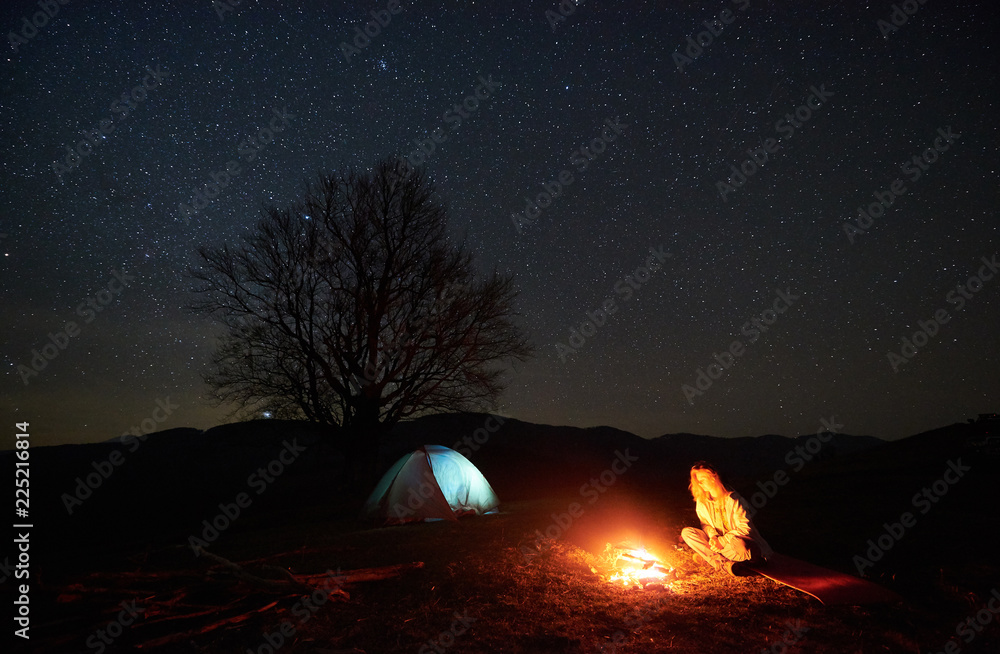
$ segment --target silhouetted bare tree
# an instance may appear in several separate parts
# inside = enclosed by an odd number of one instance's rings
[[[433,186],[420,171],[404,170],[397,162],[382,161],[370,172],[351,171],[326,177],[307,188],[304,199],[285,209],[268,208],[264,220],[237,246],[200,247],[201,266],[192,270],[201,296],[194,309],[212,315],[226,327],[214,358],[213,372],[205,377],[217,401],[243,407],[247,416],[271,409],[277,416],[300,417],[338,428],[350,458],[371,464],[384,431],[401,419],[427,412],[462,410],[493,403],[503,388],[501,362],[530,357],[528,341],[512,321],[515,295],[510,277],[477,275],[472,254],[448,239],[445,208],[437,201]]]

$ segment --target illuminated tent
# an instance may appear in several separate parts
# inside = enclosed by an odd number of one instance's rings
[[[499,500],[486,479],[474,465],[458,452],[443,446],[426,445],[402,457],[387,471],[368,498],[362,511],[362,518],[388,524],[394,524],[441,519],[455,520],[461,515],[480,515],[497,511]]]

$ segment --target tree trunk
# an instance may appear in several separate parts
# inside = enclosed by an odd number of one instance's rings
[[[346,436],[349,450],[349,457],[353,481],[367,492],[378,481],[378,458],[382,437],[383,427],[379,420],[380,404],[378,398],[361,397],[357,399],[357,409],[348,428]]]

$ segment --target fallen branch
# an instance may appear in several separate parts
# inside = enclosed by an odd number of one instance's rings
[[[413,563],[397,564],[373,568],[366,568],[353,570],[342,573],[333,578],[337,582],[342,585],[381,580],[397,576],[408,570],[420,569],[424,566],[424,562],[418,561]],[[326,574],[319,575],[296,575],[296,578],[308,583],[312,583],[331,578]]]
[[[287,579],[282,580],[266,579],[249,573],[241,566],[225,558],[209,552],[199,547],[196,551],[201,555],[223,566],[228,570],[238,579],[271,590],[285,592],[292,590],[309,593],[317,588],[301,581],[289,573]]]
[[[253,614],[265,611],[275,606],[277,601],[262,607],[233,616],[187,631],[183,631],[146,641],[139,648],[150,648],[164,645],[183,640],[188,640],[193,636],[200,635],[226,627],[244,622],[250,618]],[[168,620],[176,620],[200,617],[206,614],[218,612],[217,607],[215,610],[202,612],[158,620],[155,622],[162,622]]]
[[[259,574],[250,571],[242,564],[199,548],[197,553],[208,566],[209,583],[205,584],[205,576],[194,570],[108,574],[92,574],[82,583],[77,583],[61,589],[60,602],[80,601],[95,595],[119,595],[137,580],[148,586],[154,581],[163,586],[159,591],[150,589],[142,592],[144,619],[135,627],[137,637],[167,628],[174,632],[168,635],[159,635],[137,644],[138,648],[147,649],[189,640],[193,637],[223,630],[240,629],[241,625],[255,616],[272,610],[284,601],[281,597],[264,599],[265,606],[252,607],[263,598],[244,593],[237,601],[226,602],[233,588],[211,588],[212,576],[230,575],[239,581],[289,599],[297,595],[315,595],[317,590],[331,598],[349,599],[350,595],[342,587],[347,584],[369,582],[387,579],[424,566],[423,561],[347,571],[297,575],[282,567],[270,564],[255,566]],[[217,619],[206,624],[197,624],[212,617]],[[265,559],[256,559],[258,564]]]
[[[303,575],[295,575],[282,568],[275,566],[264,566],[268,569],[276,571],[285,576],[286,580],[265,579],[249,573],[239,565],[229,560],[199,548],[199,553],[231,570],[239,578],[272,589],[283,589],[290,585],[301,590],[310,591],[317,589],[321,582],[326,587],[331,579],[337,582],[338,586],[355,583],[381,580],[397,576],[406,571],[422,568],[424,563],[419,561],[410,563],[352,570],[332,577],[328,573]]]

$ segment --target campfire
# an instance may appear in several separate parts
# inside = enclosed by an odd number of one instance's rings
[[[622,544],[614,545],[608,543],[605,550],[605,555],[612,573],[608,578],[608,582],[619,583],[626,587],[638,587],[644,589],[651,586],[670,588],[675,577],[675,571],[671,566],[660,561],[656,555],[641,547],[635,547],[630,544]]]

